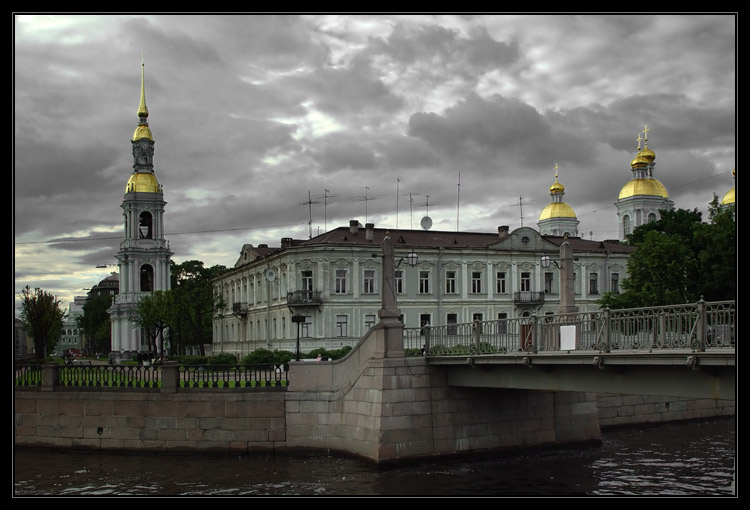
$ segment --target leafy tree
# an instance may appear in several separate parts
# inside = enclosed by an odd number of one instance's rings
[[[76,318],[78,327],[82,329],[88,341],[93,343],[96,352],[109,352],[111,344],[111,323],[108,311],[112,303],[112,295],[103,295],[95,297],[88,298],[83,307],[83,314]]]
[[[202,261],[190,260],[177,265],[172,263],[171,272],[172,276],[173,312],[174,321],[172,325],[171,334],[179,353],[183,353],[185,345],[199,345],[202,354],[205,354],[204,345],[212,341],[213,318],[216,312],[224,306],[220,296],[214,296],[212,280],[226,270],[225,266],[219,265],[205,268]]]
[[[168,291],[157,290],[148,295],[141,297],[130,319],[140,327],[146,330],[149,335],[149,342],[152,352],[163,352],[163,343],[164,335],[166,330],[172,322],[173,314],[173,306],[171,293]],[[157,340],[161,340],[161,345],[157,345]]]
[[[723,300],[736,299],[736,239],[733,213],[716,207],[709,224],[701,222],[701,213],[696,210],[663,210],[659,220],[637,227],[628,238],[628,242],[637,248],[630,256],[628,262],[628,278],[622,282],[623,293],[606,293],[600,301],[601,306],[613,308],[646,307],[708,300]]]
[[[21,320],[34,341],[36,360],[41,361],[48,353],[52,351],[61,335],[65,313],[60,307],[60,301],[52,294],[37,287],[33,290],[27,285],[21,292]]]

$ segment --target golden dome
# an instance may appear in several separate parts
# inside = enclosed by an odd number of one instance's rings
[[[643,150],[640,151],[639,156],[640,157],[644,158],[649,163],[654,161],[655,159],[655,153],[646,145]]]
[[[721,202],[721,206],[733,204],[735,203],[735,189],[734,187],[726,193],[723,198]]]
[[[572,208],[567,204],[563,202],[554,202],[549,204],[544,208],[539,217],[539,221],[541,221],[553,218],[577,218]]]
[[[631,167],[634,168],[640,167],[644,167],[648,166],[649,161],[642,155],[642,151],[638,153],[638,155],[631,162]]]
[[[635,196],[656,196],[664,198],[670,198],[664,186],[657,179],[634,179],[626,183],[620,191],[619,199],[629,198]]]
[[[155,175],[150,173],[133,173],[128,181],[125,192],[145,192],[158,193],[160,190],[160,186]]]
[[[558,182],[557,177],[556,180],[554,184],[550,187],[550,193],[552,194],[563,193],[565,189],[563,185]]]

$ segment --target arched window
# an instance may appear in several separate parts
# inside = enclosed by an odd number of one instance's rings
[[[140,275],[140,291],[145,292],[150,292],[154,290],[154,281],[153,266],[145,264],[141,266]]]
[[[654,213],[650,213],[648,216],[648,223],[655,222],[657,219],[656,214]]]
[[[139,220],[139,229],[141,238],[150,239],[152,238],[152,215],[148,212],[143,211],[140,215]]]

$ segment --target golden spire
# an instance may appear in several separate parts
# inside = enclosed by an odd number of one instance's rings
[[[138,110],[138,117],[148,117],[148,110],[146,105],[145,92],[145,63],[143,59],[143,53],[142,56],[142,64],[141,89],[140,102]]]
[[[132,140],[134,141],[143,138],[147,138],[152,141],[154,140],[150,129],[148,125],[148,110],[146,105],[145,92],[145,64],[143,60],[143,54],[142,57],[141,89],[140,100],[138,111],[139,123],[135,130]]]

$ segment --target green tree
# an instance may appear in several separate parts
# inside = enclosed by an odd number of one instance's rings
[[[111,324],[108,310],[113,302],[111,294],[88,298],[83,306],[83,314],[77,317],[77,324],[87,338],[87,341],[93,343],[96,352],[109,352],[111,344]]]
[[[184,353],[185,345],[199,345],[201,354],[205,354],[204,345],[212,342],[213,320],[214,316],[224,305],[220,295],[215,297],[213,290],[212,280],[226,270],[225,266],[219,265],[205,268],[203,262],[195,260],[189,260],[178,265],[173,263],[171,269],[172,278],[173,310],[174,321],[172,325],[171,336],[179,353]]]
[[[613,308],[647,307],[699,301],[704,298],[709,301],[735,299],[736,285],[736,239],[733,213],[717,209],[712,215],[710,223],[703,223],[698,210],[663,210],[659,220],[637,227],[628,238],[628,242],[637,248],[628,259],[628,278],[622,282],[623,293],[606,293],[600,301],[601,306]]]
[[[134,323],[148,332],[149,336],[149,343],[152,352],[163,352],[163,341],[166,330],[173,321],[173,306],[171,293],[168,291],[157,290],[140,298],[135,309],[132,314],[131,319]],[[158,344],[159,340],[162,344]]]
[[[60,301],[52,294],[37,287],[33,290],[27,285],[21,292],[21,314],[20,318],[34,342],[36,359],[40,361],[54,348],[61,335],[65,313],[60,307]]]

